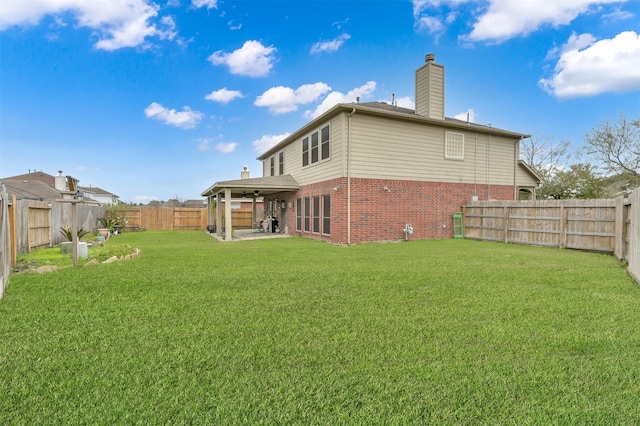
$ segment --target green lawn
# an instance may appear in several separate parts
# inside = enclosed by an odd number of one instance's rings
[[[220,243],[203,232],[147,232],[118,235],[107,243],[127,244],[142,249],[141,257],[111,264],[66,269],[43,275],[14,275],[0,307],[0,424],[165,424],[303,424],[511,424],[516,425],[591,424],[640,424],[640,288],[613,257],[590,253],[463,240],[416,241],[343,247],[297,238]]]

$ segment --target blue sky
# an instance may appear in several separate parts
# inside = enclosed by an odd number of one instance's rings
[[[399,106],[414,107],[414,72],[423,65],[425,53],[435,53],[436,61],[446,66],[445,114],[514,131],[536,135],[552,143],[568,139],[574,151],[582,147],[584,134],[604,120],[616,120],[622,112],[628,117],[640,117],[640,0],[442,0],[336,1],[109,0],[2,0],[0,11],[0,178],[39,170],[55,175],[60,170],[79,179],[82,186],[97,186],[114,193],[126,202],[195,198],[216,181],[238,179],[243,166],[248,166],[254,178],[262,175],[257,156],[338,102],[390,101],[394,93]]]

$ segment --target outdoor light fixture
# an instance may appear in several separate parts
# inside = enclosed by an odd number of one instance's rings
[[[76,193],[76,199],[80,201],[83,201],[84,199],[84,193],[82,191],[78,190]]]
[[[384,186],[383,189],[384,191],[389,192],[390,192],[390,188],[388,186]]]
[[[242,196],[242,198],[246,198],[246,192],[243,191]]]

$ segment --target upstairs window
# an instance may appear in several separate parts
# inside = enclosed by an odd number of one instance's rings
[[[464,159],[464,134],[450,132],[446,132],[445,149],[445,158],[452,159]]]
[[[280,152],[278,157],[279,169],[279,175],[283,175],[284,173],[284,151]]]
[[[309,163],[309,139],[310,138],[306,137],[302,140],[302,165],[306,167]]]
[[[272,156],[270,159],[270,176],[275,176],[275,157]]]
[[[317,163],[319,158],[318,155],[318,148],[319,150],[318,143],[319,139],[318,138],[318,132],[314,132],[311,136],[311,163]]]
[[[324,161],[325,160],[330,157],[329,156],[329,126],[324,126],[320,132],[321,157]]]
[[[302,165],[305,166],[311,165],[330,158],[330,126],[328,125],[310,134],[302,139]]]

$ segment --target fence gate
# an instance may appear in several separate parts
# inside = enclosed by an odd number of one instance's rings
[[[51,211],[51,207],[47,201],[30,201],[28,205],[27,236],[27,251],[30,252],[34,249],[39,248],[46,248],[51,246],[51,222],[50,217]]]

